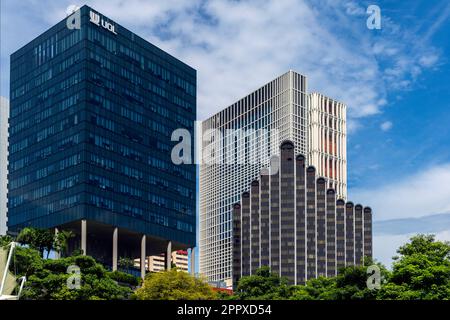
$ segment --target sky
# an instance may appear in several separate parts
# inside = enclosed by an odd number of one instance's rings
[[[232,0],[211,1],[189,0],[111,0],[107,1],[45,0],[1,0],[0,95],[9,98],[9,55],[63,18],[68,6],[88,4],[100,12],[195,68],[198,73],[198,118],[203,120],[281,74],[291,69],[308,76],[308,91],[317,91],[346,103],[348,107],[348,168],[349,198],[356,203],[361,203],[373,207],[375,224],[374,257],[388,265],[396,247],[407,240],[411,233],[399,233],[401,221],[411,221],[417,225],[413,232],[435,232],[441,240],[450,240],[450,221],[445,219],[445,225],[438,230],[423,229],[423,220],[413,218],[450,214],[450,60],[450,3],[446,0],[377,1],[293,0],[242,1]],[[369,16],[366,11],[371,4],[378,5],[381,11],[381,29],[368,29],[366,22]],[[392,219],[390,233],[380,231]]]

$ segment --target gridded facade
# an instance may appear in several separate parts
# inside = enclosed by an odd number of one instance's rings
[[[11,100],[9,162],[9,228],[14,232],[25,226],[51,228],[82,220],[94,221],[100,224],[119,228],[119,239],[125,239],[128,233],[121,233],[121,229],[153,237],[159,241],[173,240],[175,249],[195,247],[195,229],[196,169],[194,165],[174,165],[171,160],[171,133],[178,128],[186,128],[193,134],[196,115],[196,71],[188,66],[87,6],[80,8],[80,29],[69,29],[65,19],[11,55]],[[88,235],[93,234],[93,224],[87,224]]]
[[[327,182],[327,187],[335,189],[338,197],[346,199],[347,195],[347,180],[346,137],[346,105],[323,95],[318,93],[310,93],[308,97],[308,162],[317,168],[317,174],[325,178]]]
[[[363,265],[365,257],[372,258],[372,213],[369,207],[364,207],[340,199],[336,200],[336,190],[326,187],[326,179],[318,176],[314,166],[306,166],[304,155],[294,155],[294,143],[285,140],[280,147],[280,170],[274,175],[261,175],[258,180],[253,181],[247,191],[242,194],[241,201],[233,206],[233,258],[233,285],[236,286],[240,277],[252,275],[259,266],[269,266],[273,272],[288,279],[289,284],[304,284],[307,280],[321,276],[328,277],[335,276],[341,267],[355,265]],[[266,213],[270,212],[272,223],[268,225],[269,231],[264,231],[261,222],[267,220]],[[269,243],[269,249],[263,248],[262,243]],[[259,202],[258,207],[253,207],[252,202]],[[268,178],[269,182],[260,183]],[[252,218],[247,218],[250,211]],[[268,199],[261,196],[269,195]]]
[[[307,85],[305,76],[290,71],[270,82],[202,123],[203,139],[203,163],[200,167],[200,220],[199,251],[200,273],[206,276],[210,282],[227,281],[227,285],[231,285],[232,245],[232,205],[240,200],[240,196],[250,183],[258,177],[261,169],[269,164],[271,156],[279,152],[279,145],[283,139],[290,139],[296,142],[296,152],[306,154],[307,150],[307,108]],[[263,231],[270,224],[270,220],[264,220]],[[252,211],[258,210],[257,203],[252,203]],[[252,220],[252,212],[248,211],[248,219]],[[257,250],[255,246],[247,250]],[[241,130],[232,132],[228,129]]]
[[[8,147],[8,129],[9,107],[9,102],[4,98],[0,96],[0,235],[5,235],[7,230],[7,181]]]

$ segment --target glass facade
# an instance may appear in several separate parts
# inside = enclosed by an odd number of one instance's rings
[[[195,246],[196,213],[196,165],[174,165],[171,160],[171,149],[179,141],[171,142],[171,133],[178,128],[188,129],[193,138],[196,115],[196,71],[190,67],[88,7],[84,5],[80,10],[81,23],[79,29],[68,29],[65,19],[11,55],[11,107],[9,149],[9,214],[8,227],[13,232],[26,226],[50,228],[78,220],[85,219],[176,242],[191,247]],[[91,21],[93,13],[115,26],[114,32]]]
[[[7,177],[7,169],[8,147],[8,129],[9,107],[9,103],[6,98],[0,97],[0,165],[0,230],[0,235],[5,235],[7,231],[7,184],[8,186]]]

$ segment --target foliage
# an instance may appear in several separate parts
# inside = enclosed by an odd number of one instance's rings
[[[12,237],[8,235],[3,235],[5,236],[0,236],[0,247],[2,247],[6,246],[13,241],[13,238]]]
[[[376,290],[370,290],[367,286],[367,280],[368,276],[366,267],[372,263],[369,263],[365,266],[351,266],[340,269],[337,276],[328,278],[322,277],[308,280],[305,286],[296,286],[291,299],[296,300],[372,300],[376,299]],[[379,265],[380,267],[382,276],[386,278],[387,271],[383,266]]]
[[[340,269],[337,276],[329,278],[322,277],[308,280],[305,285],[289,286],[278,276],[271,273],[267,266],[258,270],[256,275],[242,277],[239,282],[237,291],[233,299],[279,299],[308,300],[348,300],[399,299],[403,300],[422,299],[450,299],[450,243],[436,241],[432,235],[418,235],[411,238],[409,242],[397,250],[399,257],[395,257],[392,272],[388,271],[385,267],[378,263],[381,273],[381,290],[370,290],[367,286],[367,267],[375,263],[367,258],[364,266],[351,266]]]
[[[136,291],[136,298],[140,300],[210,300],[216,298],[216,294],[209,285],[202,279],[196,278],[185,272],[180,272],[175,269],[170,269],[172,270],[155,273],[149,273],[145,278],[143,286]]]
[[[108,272],[108,277],[120,283],[124,283],[135,287],[141,284],[142,283],[142,279],[140,278],[124,272],[118,271],[114,271],[112,272]]]
[[[218,290],[217,292],[216,290],[216,299],[219,300],[234,300],[237,298],[231,294],[231,293]]]
[[[47,259],[50,252],[53,248],[54,242],[54,234],[50,230],[44,229],[27,228],[22,229],[17,238],[17,242],[21,243],[21,244],[30,246],[30,248],[38,250],[42,258],[44,255],[44,251],[47,251]]]
[[[134,267],[134,263],[133,259],[125,257],[120,257],[118,260],[118,266],[119,268],[128,269]]]
[[[30,248],[16,247],[13,255],[14,259],[13,263],[15,274],[22,276],[26,276],[28,280],[28,278],[42,269],[44,264],[44,261],[37,250]]]
[[[27,280],[22,295],[22,299],[43,300],[105,300],[128,299],[132,292],[130,288],[118,285],[114,280],[109,277],[105,268],[91,257],[87,256],[76,256],[54,260],[44,260],[36,249],[28,248],[24,248],[18,247],[15,256],[15,263],[18,276],[27,275]],[[74,275],[67,273],[67,268],[72,265],[79,266],[81,274],[80,289],[70,289],[67,284],[68,278]]]
[[[411,238],[409,242],[399,248],[391,272],[378,263],[383,281],[380,290],[370,290],[367,286],[367,267],[375,263],[365,258],[365,266],[351,266],[340,269],[336,277],[311,279],[305,285],[289,286],[286,280],[271,272],[269,267],[262,267],[253,275],[241,278],[233,297],[223,293],[217,293],[202,279],[196,278],[185,272],[178,272],[175,267],[169,271],[148,274],[142,286],[133,294],[129,286],[136,287],[143,281],[139,278],[119,271],[109,272],[91,257],[78,255],[55,260],[43,259],[44,252],[55,248],[67,253],[67,242],[73,235],[61,231],[56,238],[50,231],[25,228],[18,236],[17,241],[28,246],[16,248],[11,270],[19,277],[24,275],[28,278],[22,295],[22,299],[41,299],[97,300],[108,299],[173,300],[183,299],[187,300],[232,299],[246,300],[251,299],[266,300],[275,299],[310,300],[346,300],[399,299],[403,300],[436,299],[450,299],[450,243],[436,241],[433,235],[418,235]],[[73,275],[67,273],[67,268],[72,265],[79,266],[81,273],[81,285],[79,289],[70,289],[67,283],[68,278]],[[120,258],[119,267],[133,266],[132,259]],[[12,241],[12,237],[4,236],[0,238],[0,245],[5,245]]]
[[[383,286],[380,291],[378,297],[381,299],[399,299],[403,300],[420,299],[428,300],[439,299],[450,299],[450,242],[445,242],[435,241],[434,235],[418,235],[410,239],[410,242],[399,248],[397,252],[400,256],[395,258],[392,272],[389,283]]]
[[[335,299],[336,289],[336,278],[331,278],[320,277],[316,279],[312,279],[308,281],[307,285],[303,286],[295,286],[292,294],[290,298],[292,300],[331,300]]]
[[[56,236],[54,237],[54,241],[53,246],[55,250],[59,252],[62,256],[67,256],[68,252],[68,244],[70,239],[76,236],[75,235],[72,231],[67,230],[63,230],[59,232],[58,232]]]
[[[287,280],[271,272],[269,267],[265,266],[257,270],[255,275],[244,277],[240,280],[234,298],[241,300],[269,300],[288,299],[291,294],[292,288],[287,285]]]

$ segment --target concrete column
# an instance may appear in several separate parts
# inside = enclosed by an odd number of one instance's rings
[[[195,276],[195,247],[192,247],[191,250],[190,265],[190,269],[191,275]]]
[[[166,261],[166,270],[171,270],[172,254],[172,243],[173,242],[169,241],[167,243]]]
[[[85,220],[81,220],[81,245],[82,255],[86,255],[87,253],[87,249],[86,251],[87,245],[87,221]]]
[[[145,270],[146,252],[146,235],[143,235],[141,241],[141,255],[140,259],[141,275],[142,279],[146,278],[145,277],[146,269]]]
[[[60,259],[61,257],[61,252],[59,250],[55,250],[55,259]],[[58,228],[55,228],[55,239],[58,236],[59,232]]]
[[[119,228],[115,227],[113,233],[112,255],[112,271],[116,271],[117,270],[118,260],[118,229]]]

